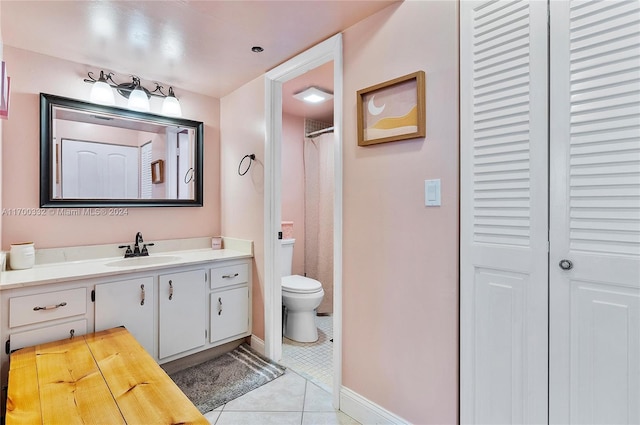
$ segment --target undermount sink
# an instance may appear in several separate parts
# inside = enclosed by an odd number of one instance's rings
[[[140,257],[126,258],[119,260],[113,261],[105,264],[106,266],[113,267],[132,267],[136,266],[157,265],[171,262],[181,259],[177,256],[160,256],[150,256]]]

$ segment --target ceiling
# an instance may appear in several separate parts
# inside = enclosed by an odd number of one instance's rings
[[[7,45],[84,64],[116,73],[114,78],[123,81],[131,74],[139,76],[143,82],[155,81],[176,87],[176,95],[180,97],[179,88],[220,98],[297,54],[399,0],[318,1],[310,0],[286,1],[39,1],[4,1],[0,3],[2,42]],[[299,78],[301,87],[289,85],[292,92],[297,92],[314,82]],[[264,47],[263,53],[251,52],[253,46]]]
[[[332,94],[334,90],[333,60],[284,83],[282,87],[282,104],[283,112],[296,116],[299,116],[329,123],[333,123],[333,100],[317,104],[309,104],[292,97],[304,89],[314,86]]]

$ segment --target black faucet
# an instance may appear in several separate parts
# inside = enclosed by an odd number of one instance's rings
[[[135,242],[133,252],[130,245],[122,245],[118,248],[126,248],[124,256],[126,258],[144,256],[148,256],[149,254],[147,246],[154,246],[154,243],[143,244],[143,237],[141,232],[137,232],[135,238]],[[144,245],[140,249],[140,244]]]
[[[140,256],[141,254],[140,248],[139,244],[143,243],[143,239],[142,234],[141,232],[137,232],[135,238],[135,243],[133,252],[133,256]]]

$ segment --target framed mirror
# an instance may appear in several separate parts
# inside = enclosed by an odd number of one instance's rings
[[[41,93],[40,98],[40,207],[163,206],[202,206],[203,122],[168,117],[97,104]]]

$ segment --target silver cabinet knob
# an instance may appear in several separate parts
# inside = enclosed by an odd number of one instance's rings
[[[566,259],[562,259],[559,263],[559,267],[564,270],[569,270],[573,268],[573,264],[570,260]]]

